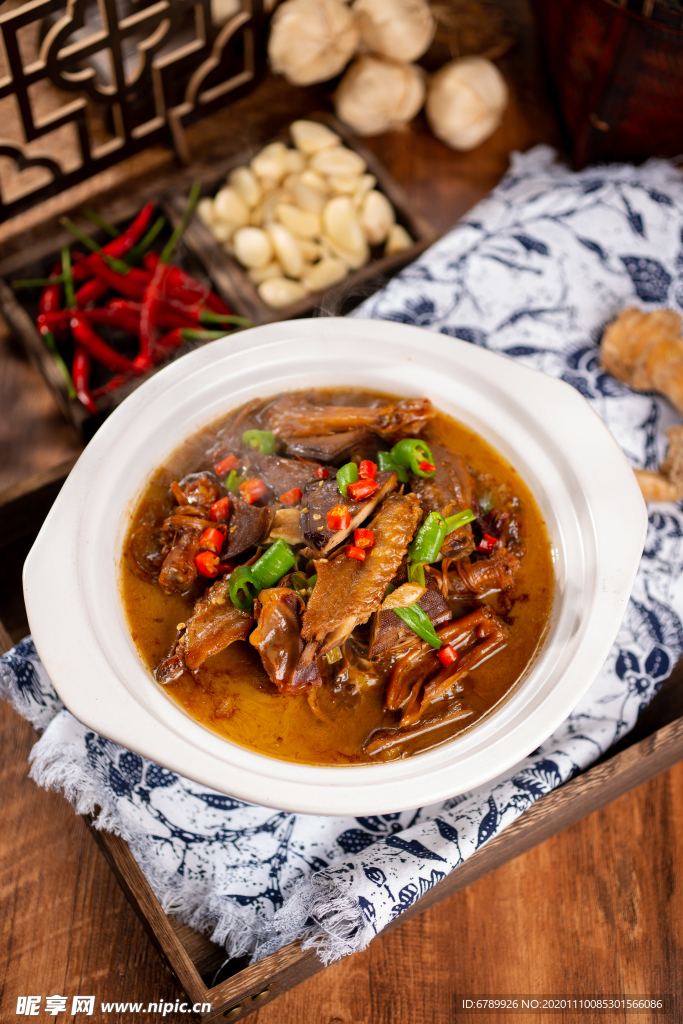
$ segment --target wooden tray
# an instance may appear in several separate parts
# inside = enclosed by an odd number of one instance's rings
[[[394,928],[675,764],[683,755],[683,660],[640,718],[635,729],[593,767],[547,795],[403,913],[387,928]],[[225,951],[194,929],[178,923],[164,913],[122,838],[93,829],[93,834],[123,890],[182,993],[193,1003],[211,1003],[211,1010],[200,1014],[198,1020],[240,1019],[324,968],[313,951],[302,951],[301,942],[293,942],[251,966],[246,959],[226,961]],[[41,524],[73,463],[68,463],[37,475],[0,495],[0,563],[7,567],[0,600],[0,650],[5,650],[28,631],[21,591],[21,565]]]
[[[318,309],[329,315],[346,312],[384,284],[397,270],[411,262],[437,238],[436,232],[425,219],[412,210],[407,195],[377,158],[336,118],[326,113],[314,113],[307,118],[322,122],[338,134],[346,147],[356,152],[365,160],[368,170],[377,180],[379,190],[384,193],[393,205],[397,220],[415,241],[410,247],[396,254],[373,259],[365,266],[350,274],[338,284],[308,296],[282,309],[273,309],[263,302],[253,284],[240,264],[227,254],[199,218],[194,218],[185,233],[185,242],[207,269],[219,293],[230,306],[257,325],[309,315]],[[264,143],[259,143],[216,165],[210,179],[203,178],[203,194],[213,196],[221,186],[230,171],[249,162],[266,144],[277,141],[292,145],[288,132],[283,132]],[[165,201],[166,210],[175,224],[179,222],[186,204],[187,194],[182,191],[169,191]]]

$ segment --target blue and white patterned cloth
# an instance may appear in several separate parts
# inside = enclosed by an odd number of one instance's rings
[[[431,807],[369,818],[330,818],[296,815],[242,803],[184,779],[100,737],[81,725],[62,707],[28,638],[1,660],[0,689],[23,716],[45,731],[33,751],[32,777],[42,785],[63,790],[79,812],[100,808],[98,825],[123,835],[165,909],[185,922],[207,931],[233,955],[251,952],[257,959],[293,938],[305,936],[327,962],[364,947],[389,922],[546,793],[581,771],[631,728],[683,651],[683,505],[651,506],[646,545],[626,617],[606,664],[572,715],[552,737],[513,770],[476,792]],[[495,191],[453,230],[354,314],[414,324],[483,346],[568,381],[584,395],[612,431],[635,467],[656,467],[665,449],[663,428],[681,419],[667,402],[653,395],[635,394],[600,370],[597,347],[604,325],[629,303],[646,309],[683,307],[683,178],[670,164],[652,161],[642,167],[615,166],[572,173],[555,163],[553,152],[543,146],[513,159],[511,170]]]

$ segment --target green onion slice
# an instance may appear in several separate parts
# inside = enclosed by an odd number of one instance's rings
[[[242,441],[248,447],[259,451],[264,454],[273,454],[275,450],[275,436],[271,431],[254,430],[244,431]]]
[[[235,469],[232,469],[223,484],[224,487],[229,493],[238,494],[240,484],[244,483],[245,478],[239,475]]]

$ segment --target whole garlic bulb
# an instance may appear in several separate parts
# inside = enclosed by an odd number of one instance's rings
[[[273,70],[284,75],[291,83],[302,86],[325,81],[340,73],[357,48],[359,37],[353,14],[341,0],[285,0],[277,8],[271,22],[271,30],[268,45],[268,55]]]
[[[334,96],[335,108],[338,117],[353,128],[360,135],[374,135],[405,126],[417,113],[423,104],[425,96],[425,86],[421,70],[414,65],[399,63],[385,58],[372,55],[364,55],[357,58],[343,77]]]
[[[356,15],[361,41],[368,50],[407,63],[414,61],[424,54],[434,37],[436,22],[425,0],[356,0],[352,8]]]
[[[493,133],[500,123],[508,100],[508,89],[504,79],[496,66],[484,57],[464,57],[448,63],[435,74],[430,82],[426,105],[427,118],[434,134],[452,148],[465,151],[475,148]]]

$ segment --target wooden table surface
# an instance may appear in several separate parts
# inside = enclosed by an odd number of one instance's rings
[[[371,944],[368,949],[324,971],[254,1014],[254,1024],[438,1024],[504,1019],[500,1016],[459,1011],[461,998],[471,995],[682,996],[683,889],[677,871],[683,868],[683,763]],[[175,1001],[177,992],[88,831],[61,796],[38,789],[27,777],[27,758],[37,735],[12,709],[0,701],[0,901],[0,1023],[14,1018],[18,995],[95,994],[96,1002]],[[558,134],[536,61],[528,13],[523,0],[509,0],[519,24],[519,44],[501,63],[513,91],[501,129],[473,153],[455,154],[432,138],[421,121],[405,133],[396,133],[368,142],[407,190],[416,207],[443,232],[492,187],[506,169],[510,151],[545,141],[556,144]],[[41,381],[3,329],[0,334],[0,490],[77,454],[81,447]],[[268,81],[236,108],[217,116],[238,148],[247,134],[279,127],[302,100],[301,94]],[[138,1012],[96,1012],[92,1020],[127,1023],[157,1019]],[[574,1012],[564,1020],[621,1021],[623,1013]],[[680,1021],[679,1012],[657,1016],[646,1012],[636,1020]],[[189,1017],[171,1012],[164,1020],[180,1023]],[[525,1013],[518,1020],[559,1020]],[[203,126],[198,126],[193,141],[201,146]]]

